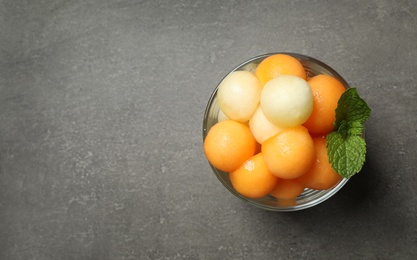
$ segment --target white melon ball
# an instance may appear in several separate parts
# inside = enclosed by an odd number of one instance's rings
[[[313,105],[313,98],[311,90],[307,82],[303,79],[299,77],[291,75],[281,75],[267,82],[264,87],[261,96],[261,106],[266,118],[274,124],[281,127],[291,127],[303,124],[309,117],[312,111]]]
[[[254,112],[259,103],[262,90],[261,84],[257,77],[253,73],[246,71],[236,71],[229,74],[219,85],[217,95],[219,106],[226,116],[233,120],[244,122],[248,121]]]
[[[265,116],[260,106],[258,106],[254,113],[249,121],[249,126],[252,133],[257,142],[261,144],[266,140],[271,137],[283,130],[284,128],[279,127],[271,123]]]

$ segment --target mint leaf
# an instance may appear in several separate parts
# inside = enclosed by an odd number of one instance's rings
[[[364,130],[364,123],[370,116],[371,110],[365,101],[358,95],[356,88],[349,88],[343,93],[338,102],[338,105],[336,109],[336,120],[334,126],[334,131],[328,134],[326,138],[329,160],[333,168],[337,173],[346,178],[349,178],[359,172],[363,166],[366,156],[366,142],[361,136]]]
[[[351,122],[356,121],[360,122],[362,124],[369,118],[371,110],[368,106],[366,102],[361,98],[357,92],[356,88],[349,88],[343,93],[338,102],[338,105],[336,109],[336,120],[334,126],[337,132],[343,121]]]
[[[361,135],[363,133],[364,127],[363,123],[362,123],[358,121],[354,121],[352,122],[348,122],[348,126],[347,131],[348,136],[357,135]]]
[[[329,156],[329,161],[336,172],[345,178],[350,178],[361,170],[363,165],[365,161],[366,153],[366,145],[365,141],[361,136],[355,135],[351,135],[345,138],[338,132],[333,132],[327,135],[327,144],[328,153],[333,156]]]

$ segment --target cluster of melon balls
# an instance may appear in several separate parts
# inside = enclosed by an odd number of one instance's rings
[[[299,60],[287,54],[274,54],[261,61],[254,72],[244,70],[231,72],[218,86],[217,99],[219,108],[218,123],[210,128],[204,142],[204,151],[208,160],[215,168],[228,173],[234,189],[242,195],[249,198],[259,198],[269,195],[279,199],[296,199],[306,188],[318,190],[330,189],[343,178],[334,171],[328,159],[326,143],[326,135],[332,131],[335,119],[335,110],[339,99],[345,90],[344,85],[332,76],[321,74],[307,78],[307,73]]]

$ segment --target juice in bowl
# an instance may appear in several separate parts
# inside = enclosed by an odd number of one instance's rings
[[[333,69],[319,60],[304,55],[293,53],[271,53],[258,56],[246,61],[228,73],[215,89],[210,98],[205,111],[203,123],[203,137],[205,154],[214,173],[221,183],[235,196],[255,206],[272,211],[296,211],[312,207],[328,199],[343,187],[351,176],[361,170],[366,152],[363,123],[369,116],[370,110],[364,101],[357,96],[356,90],[348,93],[347,89],[353,90],[345,80]],[[365,115],[359,118],[348,103],[359,98]],[[342,151],[349,150],[353,144],[360,148],[352,154],[360,154],[361,158],[356,158],[350,154],[339,156]],[[343,104],[335,111],[341,99]]]

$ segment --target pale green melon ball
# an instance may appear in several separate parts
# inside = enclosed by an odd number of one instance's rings
[[[285,129],[271,123],[265,116],[260,106],[258,106],[254,113],[249,121],[249,126],[252,133],[254,137],[259,144],[262,144],[264,141],[278,133],[282,130]]]
[[[246,71],[235,71],[228,75],[219,85],[217,94],[218,102],[220,108],[226,116],[233,120],[244,122],[248,121],[254,112],[259,103],[262,90],[261,84],[257,77],[253,73]]]
[[[311,114],[313,106],[313,98],[311,90],[307,82],[303,79],[299,77],[291,75],[281,75],[267,82],[264,87],[261,96],[261,106],[266,118],[274,124],[281,127],[291,127],[303,124]]]

